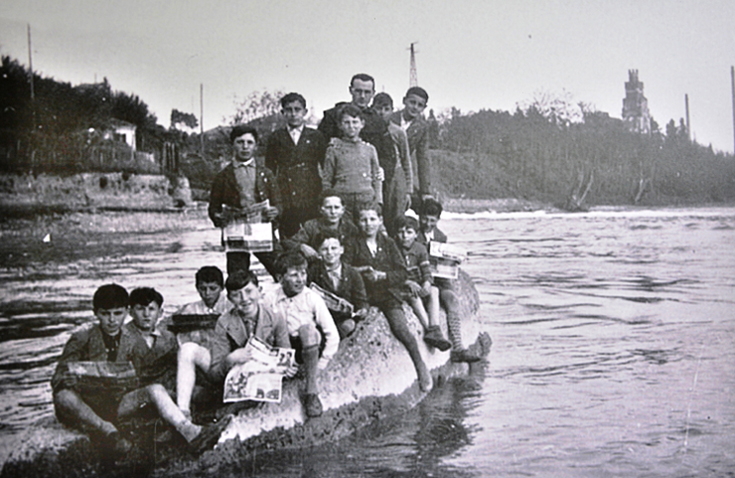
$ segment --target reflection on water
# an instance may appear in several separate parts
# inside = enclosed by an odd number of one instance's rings
[[[472,388],[473,380],[459,380],[437,388],[419,408],[331,446],[260,457],[227,470],[231,476],[291,477],[296,476],[405,476],[466,477],[507,476],[611,477],[726,476],[735,468],[735,303],[735,208],[678,210],[600,210],[582,214],[513,213],[447,216],[440,225],[453,241],[471,252],[464,268],[473,276],[481,296],[481,314],[495,343],[480,388]],[[128,287],[151,285],[162,291],[168,311],[197,297],[192,283],[195,270],[206,263],[225,267],[216,232],[202,226],[191,232],[142,238],[146,248],[134,248],[135,254],[0,270],[4,286],[0,300],[0,380],[5,404],[0,407],[0,432],[6,449],[15,431],[51,413],[48,378],[71,328],[91,319],[89,298],[101,282],[116,281]]]

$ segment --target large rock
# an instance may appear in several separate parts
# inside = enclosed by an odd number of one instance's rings
[[[414,367],[403,345],[394,338],[383,315],[374,308],[368,318],[360,323],[355,333],[340,343],[340,348],[328,367],[319,374],[320,397],[325,410],[321,417],[306,419],[301,402],[302,380],[285,381],[281,404],[266,403],[239,411],[234,420],[222,435],[217,448],[195,459],[185,454],[169,452],[154,458],[158,464],[153,472],[158,475],[175,475],[186,476],[215,470],[220,466],[248,460],[256,453],[321,444],[347,436],[378,419],[401,414],[421,401],[427,395],[419,390]],[[66,429],[55,423],[45,423],[29,431],[18,449],[12,453],[3,468],[1,477],[21,477],[93,476],[115,474],[121,470],[107,469],[102,472],[88,439],[83,435]],[[490,337],[481,332],[482,325],[476,314],[479,304],[478,294],[469,277],[462,271],[457,287],[462,309],[463,340],[484,356],[490,351]],[[449,353],[427,348],[421,339],[424,335],[419,322],[408,306],[403,305],[410,325],[419,340],[422,355],[431,371],[437,387],[448,377],[468,373],[468,365],[451,363]],[[441,326],[446,336],[446,323]]]

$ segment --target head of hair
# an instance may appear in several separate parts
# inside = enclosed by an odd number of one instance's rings
[[[131,291],[129,298],[129,306],[139,305],[146,306],[155,301],[159,307],[163,305],[163,296],[153,288],[147,287],[140,287]]]
[[[426,198],[422,203],[420,209],[420,215],[440,217],[443,210],[442,204],[432,198]]]
[[[340,123],[344,116],[349,116],[357,118],[364,120],[364,114],[360,108],[352,104],[346,104],[341,107],[338,112],[338,119]]]
[[[283,96],[280,101],[281,107],[284,108],[289,104],[298,101],[305,110],[306,108],[306,101],[304,97],[300,94],[295,92],[291,92]]]
[[[282,276],[287,273],[290,268],[298,268],[307,265],[307,258],[298,250],[293,250],[285,253],[278,257],[275,263],[275,269],[277,274]]]
[[[407,97],[412,94],[424,99],[427,103],[428,102],[429,96],[425,89],[422,88],[417,86],[413,86],[415,87],[410,87],[407,91],[405,95],[405,97]]]
[[[398,231],[403,228],[412,229],[415,231],[419,231],[419,226],[418,222],[414,217],[406,216],[401,216],[395,219],[394,226],[394,230]]]
[[[359,73],[352,76],[350,83],[350,86],[354,86],[354,82],[355,80],[359,80],[365,82],[372,82],[374,88],[375,82],[375,81],[373,77],[367,74],[363,73]]]
[[[325,199],[333,197],[339,198],[341,203],[344,204],[344,202],[341,195],[338,193],[333,189],[325,189],[321,192],[320,197],[320,204],[324,204]]]
[[[323,230],[317,234],[314,240],[314,244],[317,248],[317,249],[321,247],[326,240],[331,239],[335,239],[340,242],[340,245],[342,245],[340,236],[338,232],[329,230]]]
[[[195,275],[195,282],[197,286],[203,283],[215,283],[222,287],[224,286],[224,277],[222,271],[218,267],[214,266],[204,266],[197,271]]]
[[[370,202],[368,203],[360,204],[357,209],[358,217],[359,218],[362,211],[375,211],[379,217],[382,217],[382,208],[380,204],[376,202]]]
[[[248,125],[244,125],[240,124],[242,125],[237,125],[233,127],[230,133],[230,142],[234,144],[234,141],[241,136],[247,134],[251,134],[257,143],[258,139],[258,134],[257,130],[253,127]]]
[[[93,297],[93,310],[104,309],[114,309],[128,306],[129,296],[127,290],[123,287],[117,284],[112,283],[101,286],[96,291]]]
[[[251,271],[237,271],[227,276],[225,283],[225,287],[228,292],[236,291],[241,289],[252,283],[254,285],[257,287],[259,283],[256,275]]]
[[[389,94],[384,92],[380,92],[374,96],[373,101],[373,107],[380,107],[386,105],[393,106],[393,102],[392,98]]]

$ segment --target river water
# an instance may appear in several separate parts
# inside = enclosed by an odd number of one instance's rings
[[[480,313],[494,344],[479,387],[472,378],[455,380],[435,389],[417,409],[335,444],[272,457],[261,457],[232,468],[231,476],[285,477],[519,477],[735,477],[735,208],[700,208],[692,209],[599,209],[583,214],[526,213],[446,215],[439,224],[453,242],[471,251],[464,268],[475,280],[481,299]],[[92,319],[88,300],[99,284],[114,280],[128,287],[153,285],[163,293],[168,311],[197,297],[192,283],[195,270],[205,264],[225,265],[217,246],[219,238],[201,218],[193,231],[177,234],[134,237],[138,253],[64,263],[44,263],[31,268],[0,268],[3,285],[0,295],[0,383],[3,399],[0,408],[0,462],[4,460],[18,433],[38,419],[52,414],[48,378],[72,327]]]

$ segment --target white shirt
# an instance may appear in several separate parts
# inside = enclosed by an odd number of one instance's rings
[[[317,293],[306,287],[298,294],[292,297],[287,297],[280,285],[272,292],[266,295],[264,302],[266,306],[286,319],[289,334],[293,337],[298,336],[299,328],[304,325],[312,324],[319,325],[324,335],[325,346],[319,361],[319,368],[323,369],[338,350],[339,344],[339,334],[337,328],[327,307],[323,300]]]
[[[221,315],[227,312],[233,307],[225,297],[224,294],[220,294],[220,296],[212,308],[207,307],[203,300],[187,304],[182,307],[178,310],[177,314],[188,315]]]
[[[403,132],[407,131],[407,130],[413,122],[413,120],[411,120],[409,121],[405,119],[403,114],[402,112],[400,116],[401,122],[400,127],[405,131]]]
[[[302,124],[301,126],[294,128],[288,127],[288,131],[295,145],[297,145],[301,135],[303,131],[304,125]]]

